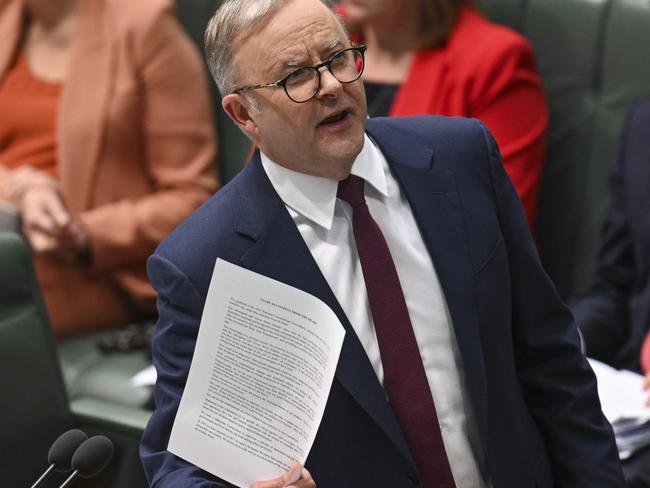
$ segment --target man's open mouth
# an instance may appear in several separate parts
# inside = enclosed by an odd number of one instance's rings
[[[319,125],[335,124],[336,123],[340,122],[346,118],[349,114],[350,113],[346,110],[342,110],[342,111],[337,112],[322,120]]]

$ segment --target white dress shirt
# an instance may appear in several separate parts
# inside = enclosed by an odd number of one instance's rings
[[[365,179],[365,197],[371,214],[381,229],[395,264],[435,405],[445,447],[457,488],[483,488],[487,486],[485,480],[485,457],[480,443],[477,424],[465,385],[463,367],[449,311],[435,270],[409,205],[381,152],[366,135],[364,145],[354,162],[351,173]],[[347,316],[363,346],[379,380],[383,385],[383,367],[361,267],[352,230],[352,208],[337,197],[338,181],[295,172],[277,164],[261,153],[261,161],[270,181],[285,204],[310,251]]]

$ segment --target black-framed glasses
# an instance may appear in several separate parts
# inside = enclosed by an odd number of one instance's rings
[[[263,88],[282,87],[289,98],[296,103],[304,103],[312,99],[319,92],[321,85],[321,68],[326,67],[333,76],[342,84],[352,83],[360,78],[364,68],[364,53],[367,46],[361,45],[344,49],[335,53],[328,59],[314,66],[298,68],[274,83],[246,86],[235,89],[233,93]]]

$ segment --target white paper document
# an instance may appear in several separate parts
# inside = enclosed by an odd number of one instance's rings
[[[649,393],[643,391],[644,377],[634,372],[623,370],[617,370],[594,359],[588,359],[597,378],[599,395],[603,412],[612,425],[620,458],[627,459],[637,451],[650,445],[650,409],[645,404]]]
[[[597,378],[599,395],[603,412],[609,421],[613,423],[622,420],[636,419],[645,421],[650,420],[650,408],[646,407],[645,403],[648,397],[648,393],[643,391],[644,377],[637,373],[625,370],[617,370],[601,362],[590,358],[589,362]]]
[[[152,365],[150,365],[136,373],[131,379],[130,382],[133,386],[140,387],[154,386],[156,382],[157,376],[156,368]]]
[[[196,345],[188,379],[173,426],[168,448],[170,452],[239,487],[246,488],[255,481],[275,478],[288,470],[294,460],[304,463],[313,443],[327,401],[345,332],[334,312],[320,300],[302,291],[219,259],[216,263],[202,317]]]

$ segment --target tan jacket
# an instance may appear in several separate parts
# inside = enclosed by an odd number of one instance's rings
[[[171,4],[165,0],[83,0],[79,2],[69,72],[64,86],[57,124],[58,138],[57,161],[63,195],[68,208],[81,218],[91,236],[94,268],[100,272],[106,272],[145,309],[153,309],[155,295],[146,278],[145,261],[160,241],[218,187],[215,169],[215,131],[205,69],[197,51],[176,20]],[[24,10],[22,0],[0,0],[0,79],[7,70],[18,46]]]

